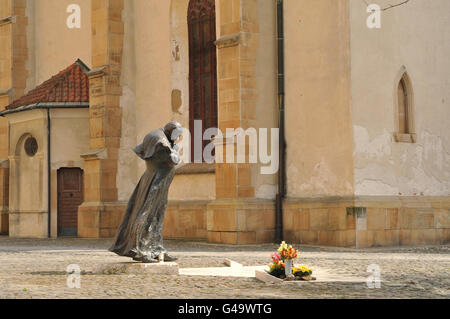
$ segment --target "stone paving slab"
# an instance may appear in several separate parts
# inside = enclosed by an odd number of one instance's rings
[[[450,246],[402,247],[356,249],[295,245],[300,251],[300,256],[296,264],[303,264],[313,269],[313,276],[319,280],[312,282],[296,282],[301,284],[289,284],[289,290],[285,285],[267,284],[252,277],[199,276],[152,274],[130,274],[124,273],[115,275],[95,274],[93,269],[100,264],[130,262],[129,258],[118,256],[108,251],[114,239],[32,239],[13,239],[0,236],[0,298],[177,298],[189,299],[280,298],[284,299],[327,298],[357,298],[450,299]],[[178,258],[179,269],[198,268],[233,268],[224,266],[224,257],[247,267],[258,265],[268,265],[271,260],[270,255],[278,248],[276,244],[244,246],[217,245],[198,242],[166,240],[164,245],[172,255]],[[367,268],[373,264],[379,265],[381,274],[381,288],[369,289],[366,282],[333,281],[329,280],[319,281],[323,275],[319,272],[323,269],[339,279],[350,278],[367,278],[370,274]],[[81,270],[81,289],[70,289],[67,284],[69,277],[67,271],[68,265],[78,265]]]
[[[101,264],[97,266],[94,266],[93,274],[136,274],[147,275],[151,274],[172,275],[179,275],[179,268],[178,264],[173,262],[155,263],[124,262],[120,263],[113,263]]]

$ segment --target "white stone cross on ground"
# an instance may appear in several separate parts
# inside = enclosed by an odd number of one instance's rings
[[[255,277],[255,271],[260,271],[269,270],[269,266],[244,266],[241,264],[233,261],[229,259],[225,259],[224,263],[229,267],[219,267],[197,268],[179,268],[179,275],[200,276],[209,276],[232,277]]]
[[[366,282],[366,278],[358,277],[341,276],[336,274],[330,270],[324,269],[313,269],[313,275],[317,279],[314,281],[296,281],[286,282],[267,273],[269,266],[244,266],[241,264],[233,261],[229,259],[225,259],[224,263],[229,267],[189,268],[179,268],[179,275],[198,276],[236,277],[253,277],[266,283],[295,283],[300,284],[300,283],[323,282],[337,282],[360,283]]]
[[[337,274],[330,269],[318,268],[313,268],[313,276],[317,279],[313,281],[292,281],[288,282],[275,277],[267,273],[269,266],[246,266],[226,258],[224,262],[228,267],[187,268],[179,268],[178,264],[173,262],[165,262],[145,264],[146,263],[127,262],[103,264],[99,265],[94,271],[94,273],[105,274],[119,274],[123,273],[134,274],[159,274],[172,275],[195,276],[230,277],[242,277],[255,278],[266,283],[297,283],[295,284],[318,282],[326,282],[330,283],[335,282],[360,283],[366,282],[366,278],[349,276],[344,276]]]

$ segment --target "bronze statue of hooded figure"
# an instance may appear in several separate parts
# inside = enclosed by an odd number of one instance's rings
[[[172,261],[177,259],[169,256],[163,245],[162,231],[164,216],[168,201],[168,193],[169,187],[174,177],[175,169],[180,160],[176,143],[178,139],[182,134],[182,126],[177,122],[169,122],[165,127],[150,132],[144,139],[143,143],[133,149],[136,154],[146,162],[147,168],[130,198],[124,218],[118,230],[114,244],[109,250],[121,256],[130,257],[137,261],[148,263],[157,262],[160,255],[164,254],[164,261]]]

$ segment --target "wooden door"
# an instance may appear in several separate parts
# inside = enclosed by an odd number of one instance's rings
[[[58,232],[58,236],[77,237],[77,232],[78,206],[82,204],[83,200],[83,171],[78,168],[63,168],[58,170],[58,214],[57,218]]]

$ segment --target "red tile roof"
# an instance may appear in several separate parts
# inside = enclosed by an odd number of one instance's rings
[[[90,70],[79,58],[75,63],[27,93],[27,94],[16,100],[5,108],[8,110],[39,103],[52,103],[75,102],[89,102],[89,81],[86,72]]]

